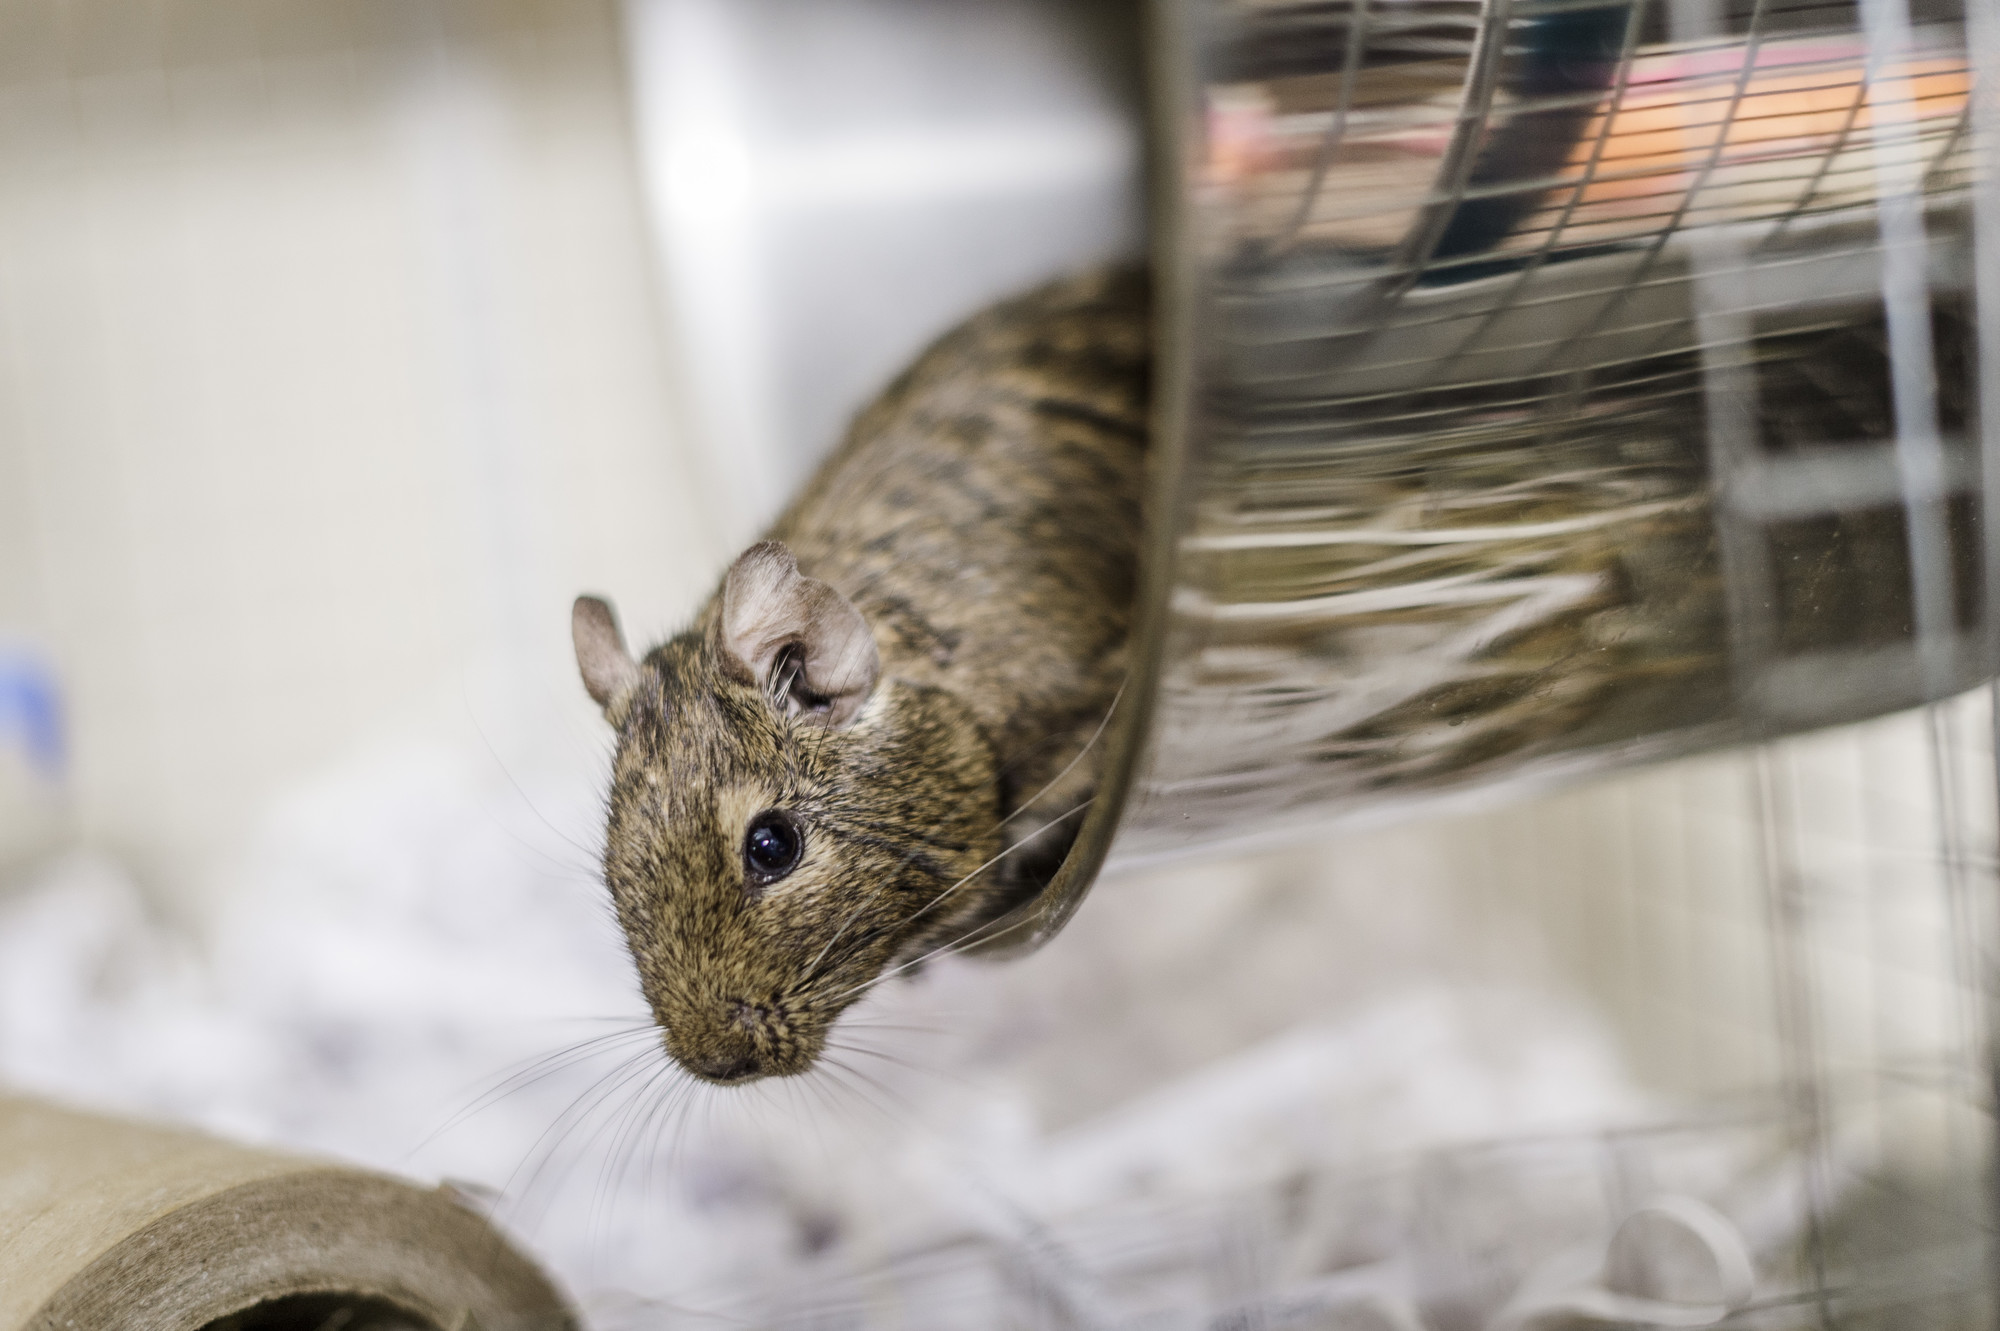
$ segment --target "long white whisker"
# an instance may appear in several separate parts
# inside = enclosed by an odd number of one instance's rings
[[[1087,809],[1094,800],[1094,795],[1046,823],[1005,848],[943,890],[910,917],[912,923],[968,882],[1006,857],[1025,847],[1048,831]]]
[[[1061,772],[1044,784],[1034,796],[1018,805],[1014,812],[1001,819],[998,827],[1004,827],[1032,807],[1045,795],[1067,777],[1092,749],[1107,727],[1123,694],[1125,685],[1122,681],[1103,718],[1084,745]]]
[[[1103,717],[1086,742],[1062,770],[1047,782],[1031,797],[995,824],[995,830],[1002,829],[1032,807],[1069,775],[1090,752],[1105,732],[1123,695],[1125,685],[1122,681]],[[911,917],[909,922],[914,922],[944,898],[1003,858],[1031,843],[1044,832],[1086,807],[1092,801],[1088,799],[997,854],[935,897]],[[850,915],[816,956],[806,972],[810,977],[859,915],[858,909]],[[905,854],[898,867],[906,866],[915,858],[913,849]],[[932,952],[916,960],[920,962],[938,953]],[[898,967],[894,974],[908,967]],[[833,996],[836,1001],[845,994]]]
[[[418,1142],[412,1151],[420,1150],[468,1119],[510,1096],[602,1053],[610,1046],[644,1038],[656,1037],[656,1027],[647,1024],[632,1026],[571,1044],[543,1054],[529,1057],[501,1071],[490,1085]]]
[[[820,951],[806,969],[807,977],[815,975],[820,964],[854,921],[860,918],[861,911],[858,909],[850,913],[848,917]]]
[[[1095,801],[1093,796],[1037,829],[1021,840],[1006,848],[942,891],[911,917],[912,922],[941,902],[953,892],[1005,857],[1024,847],[1048,830],[1088,808]],[[849,994],[864,990],[961,945],[979,929],[975,928],[962,936],[897,966],[889,968],[879,975],[832,996],[828,1001],[837,1001]]]

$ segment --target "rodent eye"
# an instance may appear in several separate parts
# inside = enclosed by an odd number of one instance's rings
[[[745,837],[743,854],[747,872],[754,882],[766,884],[783,877],[794,869],[802,857],[804,842],[803,830],[790,814],[782,810],[767,810],[752,819]]]

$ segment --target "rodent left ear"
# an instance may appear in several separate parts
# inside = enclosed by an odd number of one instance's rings
[[[874,688],[880,673],[879,653],[870,627],[858,608],[828,584],[800,574],[794,554],[781,542],[765,541],[751,547],[731,566],[723,590],[719,645],[725,667],[743,681],[754,683],[788,715],[821,716],[827,725],[840,726],[852,721]]]
[[[607,601],[587,594],[574,601],[572,620],[573,643],[582,679],[591,698],[602,707],[615,726],[639,679],[639,668],[626,646],[613,609]]]

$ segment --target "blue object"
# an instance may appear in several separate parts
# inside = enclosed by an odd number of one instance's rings
[[[51,780],[61,779],[67,759],[59,690],[54,674],[42,660],[26,652],[0,649],[0,745],[20,743],[34,768]]]

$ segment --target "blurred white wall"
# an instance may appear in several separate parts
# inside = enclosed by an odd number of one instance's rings
[[[627,0],[624,8],[640,158],[678,353],[685,359],[692,443],[717,483],[737,491],[733,535],[745,543],[774,515],[859,408],[930,340],[981,306],[1062,272],[1141,252],[1144,234],[1140,12],[1136,0]]]
[[[452,710],[482,670],[521,672],[582,715],[567,655],[567,603],[580,588],[614,591],[637,633],[662,630],[694,599],[722,556],[716,495],[698,493],[684,462],[631,143],[615,10],[603,2],[420,0],[359,4],[210,2],[108,8],[10,0],[0,7],[0,648],[44,665],[61,692],[68,752],[59,780],[31,768],[19,730],[0,717],[0,866],[73,839],[112,847],[173,899],[257,818],[270,794],[394,719]]]

